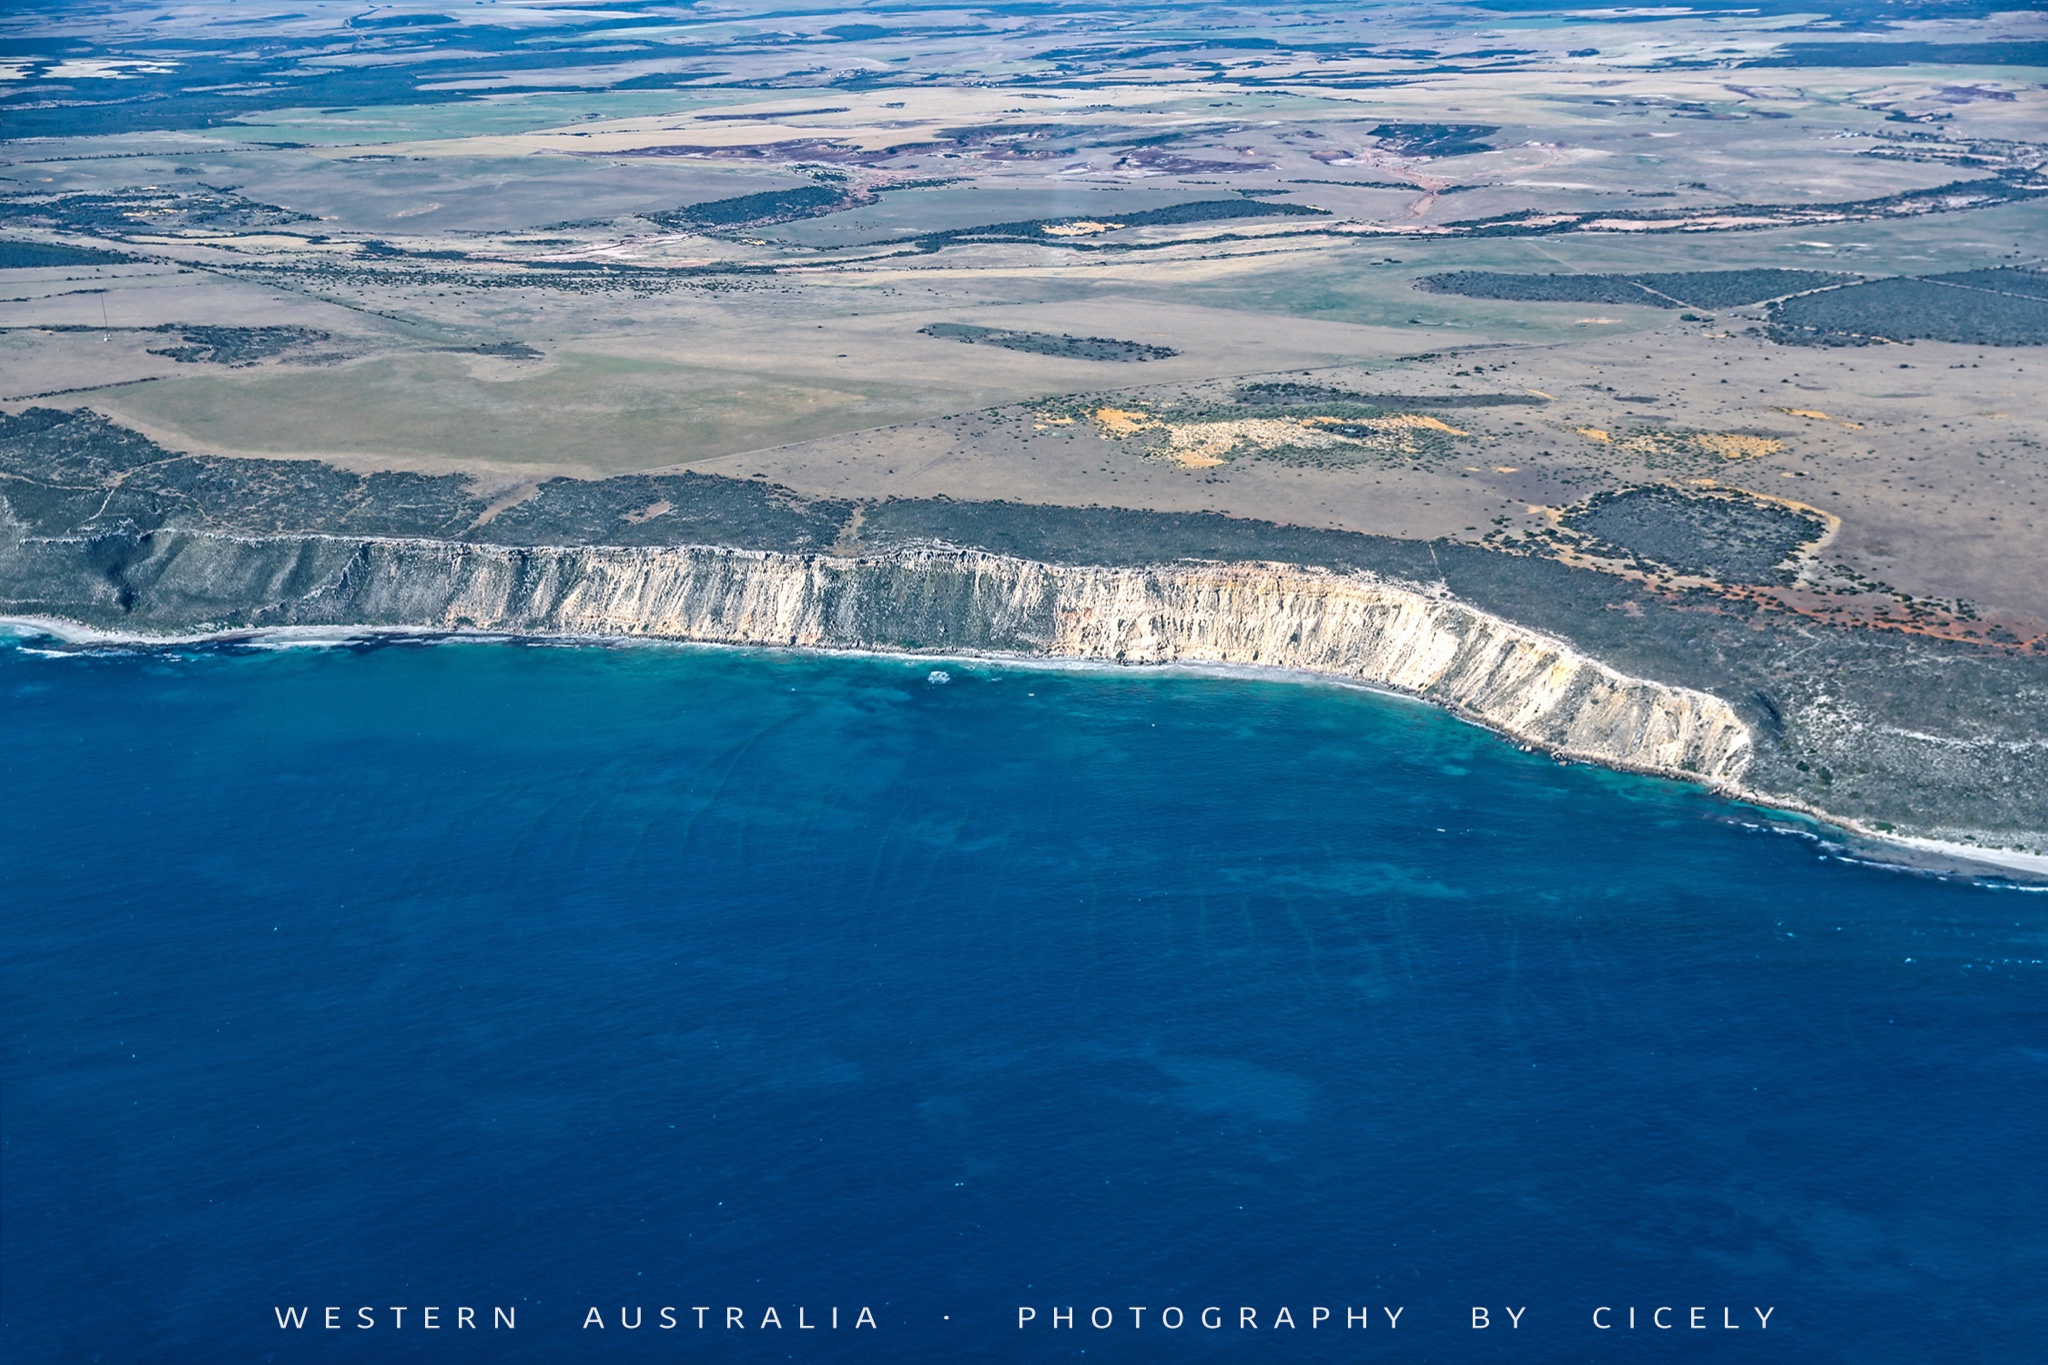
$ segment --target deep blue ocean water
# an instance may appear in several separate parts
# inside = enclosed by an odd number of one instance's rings
[[[0,647],[0,897],[4,906],[4,1338],[8,1360],[778,1358],[893,1361],[1182,1359],[2012,1361],[2044,1359],[2048,1249],[2048,896],[1855,864],[1685,786],[1556,764],[1410,701],[1280,681],[708,650],[468,645],[50,655]]]

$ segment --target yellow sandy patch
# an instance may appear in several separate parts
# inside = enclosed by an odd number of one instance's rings
[[[1850,429],[1861,429],[1863,424],[1831,416],[1823,411],[1792,407],[1783,407],[1779,410],[1791,415],[1813,420],[1836,423]]]
[[[1057,237],[1076,237],[1094,235],[1122,228],[1125,224],[1090,220],[1081,220],[1072,222],[1042,225],[1041,232]]]
[[[1438,431],[1455,436],[1468,436],[1468,432],[1453,427],[1434,417],[1414,414],[1397,414],[1386,418],[1369,419],[1351,424],[1371,427],[1381,430],[1422,429]],[[1311,420],[1329,422],[1345,419],[1320,418]]]
[[[1388,454],[1411,455],[1422,449],[1412,433],[1423,430],[1438,431],[1459,437],[1468,434],[1431,417],[1406,413],[1371,419],[1343,419],[1319,416],[1300,418],[1264,418],[1164,425],[1168,435],[1167,456],[1192,467],[1206,467],[1241,449],[1366,449]],[[1327,429],[1340,422],[1347,429],[1341,432]]]
[[[1701,433],[1690,437],[1694,444],[1730,460],[1753,459],[1776,454],[1784,448],[1784,441],[1773,438],[1732,434]]]
[[[1367,449],[1389,454],[1412,455],[1422,450],[1414,432],[1431,431],[1461,437],[1470,434],[1431,416],[1404,413],[1363,420],[1323,416],[1239,419],[1199,422],[1175,422],[1156,419],[1144,411],[1104,407],[1090,414],[1106,436],[1121,438],[1152,431],[1164,431],[1168,444],[1157,454],[1190,468],[1212,468],[1240,451],[1288,449]],[[1341,424],[1343,431],[1329,429]]]
[[[1223,462],[1233,452],[1244,447],[1267,450],[1292,446],[1323,448],[1349,444],[1341,438],[1296,419],[1245,419],[1168,425],[1168,457],[1190,467],[1209,467]]]
[[[1843,525],[1841,518],[1834,513],[1809,503],[1791,498],[1774,495],[1743,487],[1733,487],[1734,492],[1814,516],[1822,521],[1825,529],[1822,538],[1808,546],[1809,550],[1830,544]]]
[[[1784,447],[1783,441],[1775,438],[1729,433],[1643,432],[1618,439],[1608,430],[1595,427],[1582,427],[1574,429],[1587,439],[1639,455],[1650,456],[1682,450],[1688,447],[1729,460],[1755,459],[1779,453]]]
[[[1158,425],[1150,420],[1148,414],[1141,411],[1102,407],[1093,413],[1094,420],[1106,431],[1115,436],[1128,436],[1152,429]]]

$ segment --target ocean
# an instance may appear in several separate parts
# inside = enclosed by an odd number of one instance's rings
[[[1282,679],[671,647],[377,642],[330,648],[58,651],[30,638],[0,647],[0,834],[4,1354],[13,1361],[641,1358],[956,1361],[1247,1359],[1965,1361],[2037,1360],[2048,1326],[2039,1277],[2048,1248],[2048,896],[1875,866],[1809,827],[1676,783],[1556,763],[1410,700]]]

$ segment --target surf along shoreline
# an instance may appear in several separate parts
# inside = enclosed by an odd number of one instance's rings
[[[246,648],[264,650],[348,648],[383,640],[421,645],[550,643],[573,646],[697,649],[822,657],[860,657],[914,664],[999,665],[1033,671],[1099,673],[1140,671],[1164,674],[1335,687],[1433,707],[1529,752],[1544,754],[1560,764],[1580,763],[1643,777],[1684,783],[1754,810],[1765,818],[1757,828],[1838,846],[1837,857],[1893,871],[1981,879],[2032,889],[2048,889],[2048,857],[1879,830],[1813,805],[1748,788],[1738,781],[1718,780],[1656,766],[1567,752],[1515,735],[1455,705],[1414,691],[1324,671],[1256,664],[1184,660],[1149,662],[1003,651],[930,651],[827,644],[777,645],[616,633],[540,632],[410,626],[283,625],[165,634],[109,630],[50,615],[0,615],[0,633],[26,640],[51,639],[82,651]]]

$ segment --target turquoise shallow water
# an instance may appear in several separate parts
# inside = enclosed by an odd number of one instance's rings
[[[2036,1358],[2048,1188],[2047,896],[1858,866],[1697,790],[1547,761],[1408,701],[1273,681],[681,649],[450,644],[265,652],[0,653],[0,896],[4,896],[4,1336],[11,1359],[148,1360],[629,1355],[893,1360],[1244,1359],[2008,1361]]]

